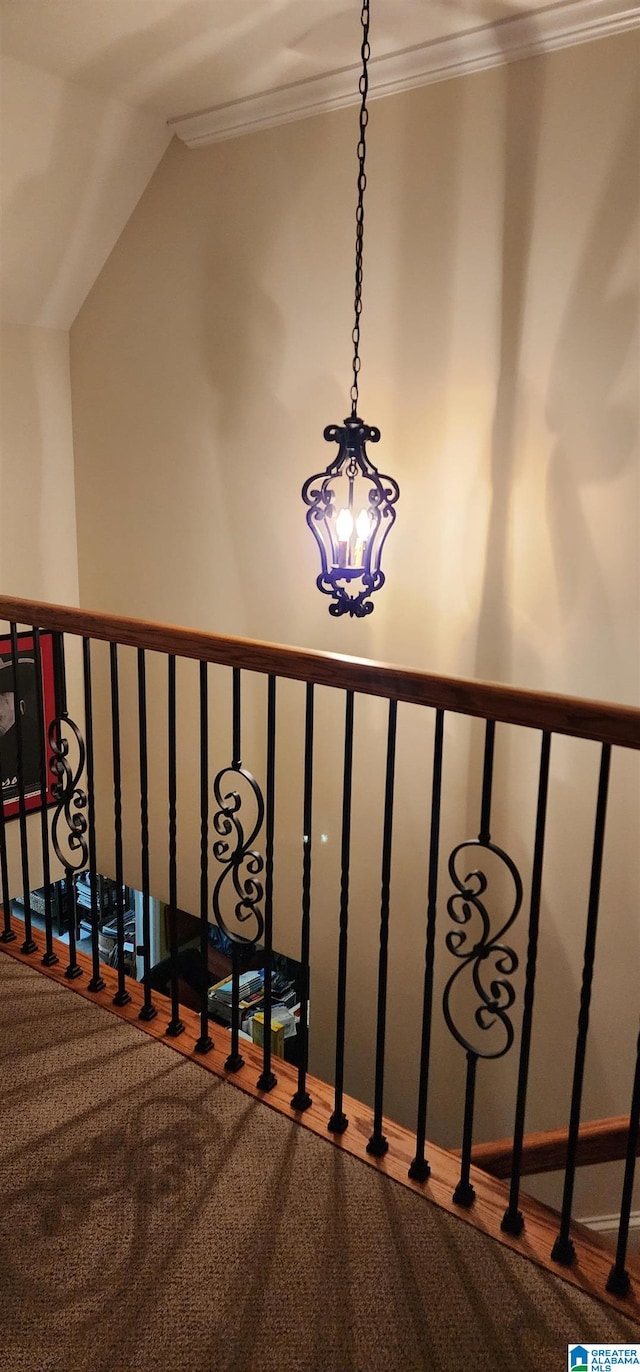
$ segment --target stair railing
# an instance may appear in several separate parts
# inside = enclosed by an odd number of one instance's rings
[[[230,1073],[242,1067],[242,970],[261,961],[264,974],[262,1091],[268,1093],[277,1082],[273,1040],[277,914],[274,882],[280,859],[276,807],[282,795],[282,753],[277,750],[278,700],[285,681],[301,683],[305,692],[296,784],[285,770],[284,783],[301,788],[297,1085],[291,1106],[303,1114],[312,1103],[308,1082],[314,1023],[311,984],[316,852],[314,771],[327,743],[318,737],[318,692],[326,687],[345,704],[342,744],[333,737],[340,826],[339,879],[333,903],[337,912],[334,1101],[326,1129],[338,1135],[350,1127],[343,1105],[351,1020],[360,1012],[349,1000],[349,945],[353,919],[355,760],[355,714],[364,696],[385,702],[379,841],[367,850],[367,864],[379,870],[380,912],[370,923],[370,942],[377,946],[371,1155],[385,1155],[384,1110],[388,1086],[390,934],[399,921],[393,901],[395,842],[400,821],[398,712],[416,706],[431,722],[430,806],[422,856],[426,877],[421,1014],[416,1033],[415,1155],[409,1173],[419,1183],[429,1179],[427,1120],[431,1117],[435,1035],[445,1025],[465,1064],[460,1176],[452,1199],[463,1209],[473,1206],[472,1165],[483,1153],[475,1143],[479,1068],[517,1053],[513,1131],[497,1163],[510,1185],[502,1228],[516,1238],[525,1224],[518,1204],[530,1140],[525,1133],[540,947],[553,745],[559,736],[587,741],[598,754],[598,774],[590,840],[579,988],[572,1004],[576,1035],[561,1161],[565,1179],[553,1261],[570,1266],[576,1255],[571,1235],[576,1171],[584,1145],[581,1127],[605,850],[612,756],[640,751],[640,709],[485,683],[447,678],[343,656],[254,642],[2,596],[0,614],[8,627],[0,652],[0,686],[8,703],[0,746],[4,794],[0,814],[0,870],[5,944],[17,938],[12,901],[21,895],[25,953],[51,966],[53,952],[53,877],[63,878],[69,903],[67,978],[78,978],[76,877],[91,876],[91,992],[102,990],[97,885],[99,873],[115,878],[117,1005],[128,1003],[124,890],[132,839],[122,799],[134,776],[138,797],[143,1020],[156,1015],[151,974],[150,906],[157,818],[149,768],[166,755],[166,883],[171,1037],[182,1034],[178,906],[182,879],[177,824],[186,787],[200,820],[198,939],[200,1054],[212,1047],[208,965],[212,925],[217,927],[231,954]],[[539,737],[534,824],[525,878],[513,856],[496,837],[497,749],[506,732],[525,729]],[[482,721],[477,832],[465,831],[476,785],[470,787],[454,843],[444,855],[443,799],[446,780],[446,728],[451,717]],[[617,1121],[617,1155],[625,1158],[617,1251],[607,1288],[621,1297],[630,1291],[627,1251],[640,1113],[640,1039],[625,1045],[630,1111]],[[178,670],[185,661],[197,663],[198,697],[194,746],[182,757]],[[225,669],[224,700],[230,683],[230,753],[211,764],[220,722],[220,691],[211,709],[211,670]],[[266,680],[266,715],[250,691],[248,738],[257,763],[250,770],[242,761],[248,730],[242,690],[257,676]],[[36,936],[32,891],[36,870],[44,892],[44,949]],[[121,673],[123,649],[135,650],[135,710]],[[516,936],[526,945],[521,1014],[516,1022],[518,958]],[[110,809],[111,871],[104,873],[105,810]],[[490,902],[491,870],[503,896],[497,911]],[[96,682],[96,650],[108,643],[108,657]],[[69,688],[70,664],[79,658],[74,695]],[[109,739],[110,777],[104,782],[105,738]],[[155,731],[159,712],[164,720],[162,745]],[[520,934],[523,908],[528,909],[528,925]],[[135,712],[133,748],[129,713]],[[292,732],[284,752],[294,752]]]

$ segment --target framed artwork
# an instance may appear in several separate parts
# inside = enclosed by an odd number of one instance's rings
[[[40,809],[43,802],[40,788],[41,748],[37,694],[37,676],[33,635],[28,633],[18,633],[17,674],[14,669],[10,636],[0,635],[0,768],[2,787],[2,801],[5,821],[19,814],[19,802],[16,717],[19,710],[21,719],[23,775],[26,812]],[[53,634],[42,630],[40,637],[43,703],[45,732],[47,739],[49,726],[57,714],[55,655]],[[48,806],[53,803],[52,789],[55,779],[49,768],[49,749],[46,768],[47,782],[44,804]]]

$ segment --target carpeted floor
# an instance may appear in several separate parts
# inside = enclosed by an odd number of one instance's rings
[[[9,958],[0,955],[0,1324],[0,1367],[6,1372],[286,1372],[512,1372],[565,1372],[568,1342],[639,1342],[640,1328],[494,1242],[101,1010]]]

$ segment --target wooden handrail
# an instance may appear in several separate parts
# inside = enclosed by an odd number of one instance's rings
[[[618,1116],[584,1123],[580,1128],[576,1160],[578,1167],[622,1160],[626,1157],[629,1126],[629,1116]],[[524,1135],[521,1175],[534,1175],[561,1170],[565,1168],[568,1132],[565,1128]],[[498,1179],[508,1179],[511,1174],[513,1140],[509,1138],[475,1145],[472,1151],[472,1164]],[[640,1139],[637,1152],[640,1157]],[[460,1156],[460,1150],[454,1150],[456,1155]]]
[[[640,709],[491,683],[439,676],[359,658],[221,636],[190,629],[86,610],[3,596],[0,600],[0,618],[26,626],[62,632],[288,678],[552,732],[640,749]]]

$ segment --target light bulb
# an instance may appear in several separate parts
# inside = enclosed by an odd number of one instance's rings
[[[353,517],[351,513],[347,508],[342,508],[338,514],[336,521],[336,531],[339,542],[347,542],[351,537],[353,530]]]
[[[366,509],[362,509],[359,514],[356,523],[356,531],[358,540],[364,542],[371,536],[372,522],[369,513]]]

